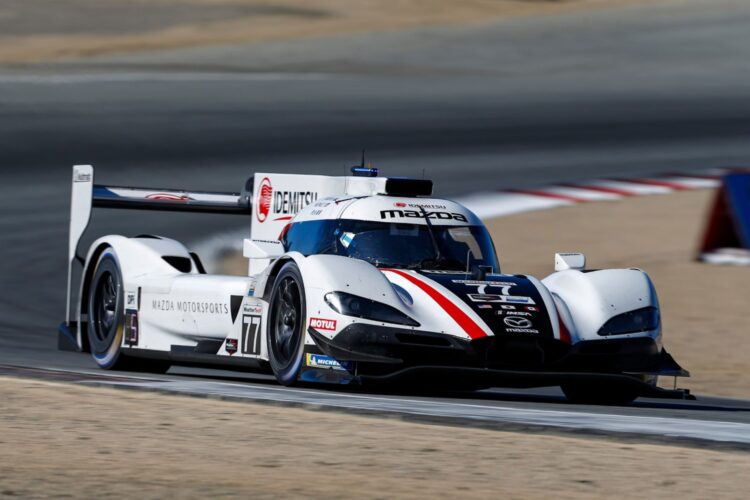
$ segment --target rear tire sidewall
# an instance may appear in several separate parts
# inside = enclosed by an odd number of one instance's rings
[[[295,262],[288,262],[282,268],[275,280],[271,295],[267,340],[267,349],[271,368],[277,380],[283,385],[289,386],[297,382],[298,376],[303,364],[306,333],[305,326],[307,321],[306,314],[306,297],[301,274]],[[277,309],[278,296],[281,283],[287,279],[293,279],[299,291],[300,301],[297,317],[298,318],[295,330],[299,335],[295,346],[293,355],[289,362],[278,359],[273,345],[276,341]]]
[[[114,251],[108,249],[103,252],[99,258],[92,278],[88,300],[88,336],[92,357],[99,367],[105,369],[116,369],[123,361],[121,350],[124,322],[124,294],[122,277],[119,264]],[[98,291],[101,284],[108,274],[112,276],[116,283],[117,297],[112,328],[105,330],[98,321],[97,309],[101,298]]]

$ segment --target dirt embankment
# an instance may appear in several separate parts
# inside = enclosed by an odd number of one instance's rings
[[[97,55],[235,43],[296,39],[357,33],[390,31],[427,26],[466,24],[516,16],[550,14],[578,9],[595,9],[643,2],[643,0],[429,0],[67,0],[4,0],[0,5],[0,64],[16,64]]]
[[[653,445],[429,425],[306,410],[78,386],[0,377],[0,450],[0,494],[9,497],[137,498],[278,497],[333,498],[489,498],[558,499],[663,497],[687,499],[746,498],[747,488],[746,472],[750,469],[750,454]]]

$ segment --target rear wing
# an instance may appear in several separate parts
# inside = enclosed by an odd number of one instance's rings
[[[73,263],[78,260],[83,264],[82,258],[78,257],[77,251],[80,240],[88,226],[93,208],[106,208],[140,210],[247,215],[252,214],[251,193],[246,189],[239,193],[199,192],[167,189],[108,186],[94,184],[94,168],[90,165],[75,165],[73,169],[69,237],[66,324],[70,324]],[[246,188],[253,183],[251,178],[246,184]]]

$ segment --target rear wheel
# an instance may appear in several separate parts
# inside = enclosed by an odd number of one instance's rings
[[[294,262],[289,262],[283,266],[274,284],[270,304],[271,314],[267,339],[270,365],[275,376],[280,383],[287,386],[295,383],[303,362],[305,332],[304,328],[306,315],[304,289],[301,275],[297,266]]]
[[[170,367],[169,361],[131,358],[125,355],[121,349],[124,327],[124,293],[122,276],[116,256],[112,249],[106,249],[98,260],[90,286],[90,291],[88,299],[88,336],[92,357],[100,368],[116,370],[133,370],[160,373],[166,372]]]
[[[625,405],[634,401],[639,395],[637,389],[632,386],[624,384],[619,384],[595,382],[571,382],[560,385],[562,390],[568,400],[573,403],[582,404],[611,405]]]

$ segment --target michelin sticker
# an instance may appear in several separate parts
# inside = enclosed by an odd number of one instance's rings
[[[317,368],[337,370],[345,371],[339,362],[332,358],[324,355],[308,353],[306,355],[306,365],[310,367]]]

